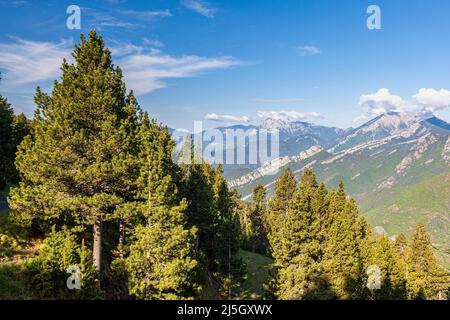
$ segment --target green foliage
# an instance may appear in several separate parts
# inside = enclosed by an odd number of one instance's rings
[[[181,166],[183,183],[182,193],[188,201],[187,218],[188,226],[195,226],[198,230],[196,241],[196,249],[200,254],[201,264],[205,266],[218,283],[218,289],[223,296],[230,296],[232,290],[239,282],[242,276],[242,261],[237,255],[240,246],[241,230],[238,209],[242,204],[235,193],[228,191],[227,181],[223,178],[222,168],[220,164],[216,170],[210,165],[204,162],[198,164],[191,158],[191,164],[185,164]]]
[[[334,212],[333,222],[329,230],[327,241],[324,250],[323,264],[330,282],[332,290],[339,299],[356,299],[361,297],[365,285],[364,276],[365,273],[362,246],[364,240],[366,236],[367,226],[360,217],[354,200],[350,200],[346,202],[342,211]],[[342,198],[338,195],[334,201],[342,202]],[[341,206],[338,202],[335,207]]]
[[[0,190],[3,190],[7,185],[7,183],[11,182],[14,178],[15,173],[14,168],[14,161],[15,145],[13,129],[14,116],[13,111],[10,105],[6,99],[0,95]]]
[[[281,234],[283,225],[288,213],[289,206],[296,190],[297,184],[293,173],[290,169],[283,172],[276,184],[275,193],[268,203],[268,209],[266,221],[266,227],[268,231],[268,238],[272,252],[272,254],[276,260],[282,259],[276,255],[282,252],[280,246],[282,245]]]
[[[19,248],[19,244],[15,238],[5,234],[0,234],[0,260],[3,258],[7,258],[11,256],[15,250]]]
[[[269,278],[269,274],[272,269],[273,260],[264,255],[262,255],[242,250],[239,250],[239,257],[241,257],[246,270],[246,274],[243,282],[239,287],[239,299],[262,299],[264,296],[264,284]]]
[[[313,172],[307,168],[303,174],[299,187],[285,196],[288,185],[295,186],[292,174],[287,170],[278,181],[275,194],[269,202],[269,237],[276,270],[265,283],[268,298],[291,299],[391,299],[424,298],[433,299],[446,297],[450,282],[447,275],[437,266],[428,235],[422,226],[418,226],[409,244],[402,234],[393,242],[385,236],[374,236],[367,223],[360,215],[355,201],[347,197],[343,182],[336,191],[328,192],[323,184],[318,184]],[[373,266],[379,273],[380,289],[368,288],[369,271]]]
[[[450,287],[450,278],[443,269],[439,267],[434,256],[433,250],[428,233],[423,225],[418,225],[415,229],[412,236],[407,253],[406,258],[407,285],[408,295],[409,299],[432,299],[445,298]]]
[[[36,297],[40,299],[48,298],[69,299],[92,299],[101,296],[101,293],[96,285],[96,272],[92,265],[92,260],[90,260],[90,254],[84,245],[79,246],[77,236],[64,227],[61,231],[57,231],[53,230],[45,239],[40,248],[39,255],[27,262],[24,266],[24,272],[27,278],[27,284],[31,287],[30,292]],[[81,290],[69,290],[66,285],[67,279],[70,274],[66,272],[70,266],[76,266],[80,268],[81,274]]]
[[[401,235],[393,242],[385,236],[377,237],[372,234],[366,221],[360,217],[356,202],[347,196],[343,182],[336,190],[328,191],[324,184],[319,184],[313,170],[305,170],[298,186],[293,171],[285,170],[276,184],[274,197],[267,199],[267,191],[261,184],[255,188],[251,205],[244,203],[238,192],[229,190],[220,164],[216,168],[191,156],[187,164],[175,165],[172,156],[175,146],[168,129],[141,111],[133,92],[127,93],[120,69],[112,64],[112,58],[101,37],[92,31],[87,39],[83,36],[73,52],[75,64],[63,63],[61,81],[55,83],[50,95],[37,88],[35,119],[30,123],[23,114],[15,117],[7,100],[0,96],[0,189],[21,176],[20,184],[12,188],[9,199],[12,211],[8,218],[29,235],[42,237],[43,241],[35,257],[30,253],[26,262],[22,261],[20,235],[2,226],[0,241],[0,298],[43,299],[115,299],[130,298],[156,300],[165,299],[195,299],[201,297],[231,298],[242,282],[241,297],[264,296],[268,298],[291,299],[443,299],[450,289],[448,275],[437,265],[429,237],[423,225],[417,227],[410,241]],[[74,264],[81,269],[82,289],[71,291],[66,287],[67,269]],[[376,265],[380,271],[381,290],[368,290],[366,268]],[[239,251],[241,245],[248,250],[274,256],[274,261],[254,253]],[[191,136],[181,153],[195,149]]]
[[[49,232],[51,226],[55,225],[59,227],[66,225],[70,227],[93,225],[95,230],[93,253],[96,267],[100,269],[102,259],[101,255],[102,225],[103,221],[113,218],[115,209],[131,196],[135,187],[134,180],[138,171],[138,162],[136,158],[138,148],[135,129],[138,115],[133,97],[125,98],[125,86],[122,80],[122,71],[112,64],[110,51],[104,47],[103,39],[94,32],[90,32],[88,41],[82,35],[80,44],[76,46],[73,55],[76,64],[62,63],[62,82],[55,82],[51,95],[47,95],[37,88],[35,100],[37,106],[32,135],[27,136],[19,148],[16,164],[22,178],[20,185],[11,190],[10,204],[18,218],[25,225],[32,225],[45,232]]]
[[[300,185],[290,203],[287,216],[282,226],[281,239],[282,245],[278,248],[277,257],[277,264],[279,267],[277,296],[282,299],[308,299],[323,298],[328,295],[327,284],[325,280],[325,276],[322,271],[322,248],[320,240],[321,230],[321,221],[323,210],[322,206],[319,202],[323,200],[325,196],[323,188],[319,188],[314,173],[310,170],[306,170],[302,177]]]
[[[371,253],[370,260],[371,265],[377,266],[381,272],[381,286],[379,290],[372,290],[371,294],[373,299],[382,300],[401,300],[406,299],[406,278],[401,260],[400,252],[396,250],[395,242],[393,242],[384,235],[376,239]]]
[[[142,113],[132,92],[127,97],[121,69],[113,65],[110,51],[105,46],[102,38],[92,31],[87,40],[82,34],[80,43],[74,50],[74,64],[63,62],[61,82],[56,82],[50,96],[37,88],[35,97],[36,109],[32,127],[32,134],[27,136],[19,148],[16,164],[22,178],[19,186],[12,189],[9,198],[14,222],[46,237],[40,254],[27,269],[44,296],[62,296],[59,285],[68,263],[79,262],[88,278],[94,289],[111,288],[111,281],[119,280],[118,287],[129,287],[129,294],[146,299],[192,297],[196,295],[198,284],[195,275],[199,270],[195,250],[195,227],[188,225],[186,210],[188,203],[177,192],[181,183],[177,166],[172,162],[171,155],[174,144],[167,129]],[[150,260],[142,249],[150,246],[156,250]],[[143,266],[150,269],[128,269],[129,266]],[[21,128],[22,118],[17,118],[17,128]],[[78,247],[78,239],[82,239],[83,246]],[[214,205],[214,193],[209,198]],[[94,249],[88,251],[85,242]],[[155,281],[144,281],[148,276]],[[117,296],[108,292],[104,296]]]
[[[198,263],[192,256],[192,244],[195,234],[194,230],[186,230],[181,226],[174,228],[166,228],[160,223],[149,226],[143,226],[136,229],[136,236],[137,240],[131,246],[130,251],[130,255],[127,259],[127,266],[129,277],[129,285],[130,293],[134,295],[139,299],[162,299],[166,300],[183,299],[193,299],[198,293],[198,288],[193,277]]]
[[[245,239],[243,246],[248,250],[257,253],[266,254],[268,249],[267,226],[268,225],[267,216],[267,205],[266,190],[261,184],[255,187],[253,194],[253,203],[251,207],[242,212],[241,223]]]
[[[196,227],[187,227],[187,221],[185,213],[188,207],[186,199],[181,200],[176,183],[177,176],[173,173],[178,170],[172,161],[171,156],[174,144],[167,129],[159,126],[154,122],[151,123],[144,119],[140,134],[143,148],[141,155],[144,159],[139,180],[139,187],[140,195],[145,201],[140,209],[146,223],[135,227],[135,240],[129,248],[129,256],[124,260],[128,272],[129,288],[129,293],[140,299],[190,299],[198,295],[199,287],[197,282],[198,262],[195,256],[194,243],[197,231]]]

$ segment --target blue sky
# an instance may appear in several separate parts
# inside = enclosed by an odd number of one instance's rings
[[[102,0],[78,1],[0,0],[0,69],[3,79],[0,85],[0,92],[9,99],[16,111],[32,116],[34,91],[37,84],[50,91],[53,79],[58,79],[61,58],[70,56],[71,48],[81,34],[95,28],[103,35],[114,56],[114,62],[123,68],[128,89],[136,89],[141,107],[173,128],[192,128],[194,120],[205,120],[205,127],[242,122],[258,123],[268,116],[281,117],[343,127],[355,126],[384,111],[432,112],[450,122],[450,16],[450,0],[372,0],[288,0],[284,1],[252,0],[150,0]],[[370,30],[366,27],[367,7],[376,3],[381,9],[382,30]],[[74,3],[81,8],[81,30],[68,30],[66,8]]]

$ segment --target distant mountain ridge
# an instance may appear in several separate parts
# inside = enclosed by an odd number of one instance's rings
[[[278,174],[263,174],[271,171],[268,163],[229,179],[229,185],[241,192],[245,199],[249,199],[253,188],[258,184],[265,185],[270,195],[273,191],[276,180],[283,169],[290,168],[298,178],[306,167],[314,168],[320,180],[325,182],[329,187],[336,187],[341,180],[345,182],[348,193],[357,199],[362,212],[373,226],[382,226],[391,237],[401,232],[409,233],[416,224],[421,223],[425,224],[429,230],[440,258],[450,269],[450,124],[434,116],[422,117],[411,114],[391,112],[377,117],[356,128],[347,130],[338,130],[322,143],[317,132],[313,124],[308,124],[305,129],[302,125],[284,123],[281,147],[290,152],[280,156],[279,160],[271,161],[282,165]],[[331,132],[334,128],[329,128],[326,132]]]

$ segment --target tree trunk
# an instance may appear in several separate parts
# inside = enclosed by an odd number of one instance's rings
[[[93,261],[94,267],[98,270],[96,271],[101,271],[101,258],[102,236],[102,220],[100,217],[95,220],[94,224],[93,233]]]
[[[121,218],[119,229],[120,227],[119,244],[120,252],[119,254],[122,259],[124,255],[123,252],[123,247],[125,244],[125,221],[122,219]]]

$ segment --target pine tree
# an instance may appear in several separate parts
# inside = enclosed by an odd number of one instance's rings
[[[316,227],[317,221],[317,217],[313,211],[312,204],[318,185],[314,173],[310,170],[306,170],[302,176],[300,185],[293,198],[289,208],[288,214],[286,217],[284,226],[282,231],[283,255],[281,260],[283,264],[288,263],[292,259],[304,251],[304,245],[308,245],[317,241]]]
[[[405,275],[402,268],[400,255],[396,249],[394,243],[384,235],[376,239],[372,250],[371,259],[371,265],[376,267],[380,272],[380,288],[377,290],[372,290],[372,298],[379,300],[380,299],[387,300],[401,300],[406,299],[406,286]]]
[[[207,261],[205,262],[213,273],[217,270],[217,266],[214,249],[215,236],[217,229],[217,213],[214,201],[214,191],[210,177],[211,169],[209,165],[205,163],[197,164],[186,164],[181,166],[184,181],[183,186],[182,195],[187,198],[188,202],[187,214],[189,226],[195,226],[198,230],[196,241],[196,247],[197,251],[202,252]]]
[[[332,290],[338,299],[355,299],[363,297],[365,283],[364,276],[365,278],[363,245],[364,241],[367,236],[367,224],[359,216],[358,210],[355,201],[352,199],[344,203],[343,210],[338,211],[342,206],[345,196],[345,192],[342,184],[338,192],[331,198],[330,209],[333,215],[333,221],[330,228],[324,251],[323,262],[323,266]]]
[[[187,219],[186,212],[188,205],[187,201],[180,196],[177,184],[177,173],[179,169],[172,161],[172,151],[175,146],[167,128],[157,124],[156,121],[149,122],[147,114],[144,115],[139,135],[141,142],[141,156],[143,161],[140,177],[138,181],[140,197],[146,199],[140,209],[145,223],[136,227],[135,231],[136,241],[130,245],[130,253],[126,260],[127,269],[129,274],[129,285],[130,293],[141,299],[186,299],[195,297],[198,293],[197,269],[198,265],[194,251],[195,247],[196,227],[187,227]]]
[[[266,222],[270,247],[273,256],[276,257],[280,254],[281,237],[280,232],[282,231],[282,227],[288,214],[289,205],[297,188],[297,183],[293,173],[290,169],[286,169],[282,174],[276,183],[274,194],[268,203],[267,222]]]
[[[130,246],[129,255],[126,259],[126,265],[128,273],[130,293],[140,299],[190,299],[197,295],[198,288],[196,278],[196,268],[198,264],[194,254],[195,228],[187,229],[184,223],[184,212],[187,206],[185,201],[178,206],[168,207],[163,205],[151,206],[152,215],[149,219],[148,225],[140,225],[135,228],[135,240]]]
[[[128,185],[131,167],[127,165],[135,157],[130,150],[130,141],[126,123],[130,118],[129,102],[125,96],[125,89],[120,68],[113,66],[110,51],[106,49],[102,38],[92,31],[87,41],[82,34],[80,44],[76,46],[73,54],[75,65],[63,61],[61,82],[55,82],[51,95],[47,95],[38,88],[35,97],[36,109],[32,136],[27,136],[19,148],[16,164],[23,180],[11,193],[11,206],[16,212],[16,219],[26,224],[34,223],[46,232],[50,225],[93,226],[93,261],[98,271],[102,268],[102,230],[104,221],[113,217],[114,212],[124,201],[123,195],[128,194],[130,186]]]
[[[2,190],[6,187],[7,183],[13,181],[14,173],[14,164],[15,142],[13,129],[14,127],[14,114],[10,104],[8,103],[7,99],[0,95],[0,190]]]
[[[237,257],[237,253],[239,249],[239,242],[240,228],[239,221],[232,213],[233,209],[232,206],[233,204],[226,180],[223,176],[223,170],[221,165],[219,164],[215,172],[214,189],[215,206],[218,213],[217,226],[217,231],[214,242],[218,265],[218,271],[217,278],[222,279],[222,283],[227,292],[228,298],[231,299],[232,286],[235,286],[240,275],[241,261]]]
[[[253,191],[253,203],[251,207],[247,212],[248,216],[246,220],[247,226],[245,226],[246,232],[248,250],[255,252],[262,254],[266,254],[268,248],[267,229],[267,208],[266,191],[263,185],[257,185]]]
[[[13,174],[14,167],[13,163],[14,153],[14,145],[12,128],[13,118],[13,113],[11,108],[6,99],[0,96],[0,190],[3,190],[11,179]]]
[[[450,286],[448,281],[442,281],[445,277],[445,273],[438,265],[435,258],[430,238],[426,230],[424,225],[419,224],[416,227],[412,235],[409,247],[407,259],[407,286],[409,299],[437,299],[447,294],[448,289]]]
[[[242,200],[242,196],[237,190],[233,189],[229,193],[230,201],[230,208],[236,224],[238,225],[238,236],[236,240],[238,243],[238,247],[244,244],[248,237],[250,224],[249,222],[248,213],[250,209],[248,203]]]
[[[279,281],[278,296],[282,299],[309,299],[324,295],[326,291],[326,285],[324,282],[321,266],[320,227],[320,217],[317,211],[322,205],[319,200],[324,199],[322,192],[318,194],[319,189],[315,175],[312,170],[308,169],[303,174],[299,188],[295,193],[289,208],[285,223],[283,225],[281,241],[282,241],[282,253],[276,256],[277,264],[281,266],[278,277]]]
[[[25,137],[31,133],[31,121],[27,119],[27,118],[23,113],[20,114],[14,117],[13,128],[14,138],[14,142],[15,146],[17,146],[22,142]]]

